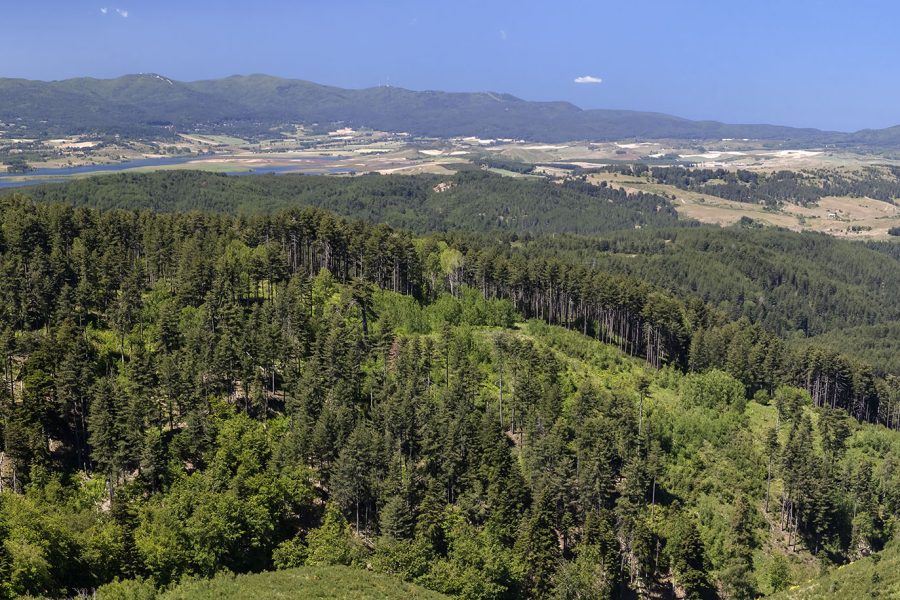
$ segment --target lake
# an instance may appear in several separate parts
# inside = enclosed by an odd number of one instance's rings
[[[48,183],[63,183],[71,176],[89,174],[107,174],[139,168],[168,166],[209,160],[219,162],[234,157],[227,155],[216,155],[207,157],[190,156],[140,159],[121,163],[60,168],[40,168],[32,170],[25,174],[19,173],[0,173],[0,188],[20,187]],[[345,168],[323,169],[310,169],[297,165],[254,166],[251,171],[238,170],[232,171],[216,171],[227,175],[238,176],[258,174],[276,174],[298,172],[309,174],[329,174],[352,173],[353,169]],[[342,156],[314,157],[314,160],[329,161],[347,158]],[[35,178],[26,180],[14,179],[24,175]]]

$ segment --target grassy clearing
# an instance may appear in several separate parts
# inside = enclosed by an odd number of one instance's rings
[[[493,173],[509,177],[516,178],[538,179],[540,177],[533,175],[520,173],[500,168],[489,168],[487,170]]]
[[[179,135],[184,139],[203,144],[216,145],[244,146],[250,143],[246,140],[230,136],[220,135],[188,135],[183,134]]]
[[[900,598],[900,546],[895,545],[883,552],[835,569],[826,575],[799,585],[794,586],[772,597],[775,600],[806,600],[873,599],[877,598],[888,599]]]
[[[248,172],[253,169],[248,165],[231,162],[222,162],[207,160],[201,160],[194,162],[170,165],[141,167],[127,170],[128,173],[146,173],[164,170],[194,170],[218,173],[225,172],[229,173],[244,172]]]
[[[267,573],[235,576],[220,576],[211,580],[186,583],[163,595],[160,600],[207,600],[231,598],[258,598],[312,600],[320,599],[413,600],[438,600],[447,597],[390,577],[347,567],[305,567]]]
[[[96,595],[97,600],[225,600],[251,598],[262,600],[442,600],[448,597],[387,576],[349,567],[303,567],[279,571],[243,575],[221,574],[209,580],[189,580],[165,592],[158,593],[150,583],[132,580],[103,586]]]

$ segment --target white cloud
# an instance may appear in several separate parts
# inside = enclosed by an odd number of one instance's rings
[[[503,29],[502,28],[499,32],[500,37],[502,41],[506,41],[507,39],[507,34],[505,30]]]
[[[580,84],[597,84],[602,83],[602,79],[598,77],[587,75],[583,76],[575,77],[574,82]]]
[[[102,7],[101,9],[100,7],[100,12],[105,15],[108,13],[108,8],[104,7]]]
[[[129,14],[128,10],[116,8],[115,11],[117,14],[123,18],[128,18]]]

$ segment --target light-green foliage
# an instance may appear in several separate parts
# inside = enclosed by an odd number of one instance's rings
[[[6,540],[0,539],[5,557],[0,556],[0,560],[8,563],[6,576],[0,591],[4,588],[15,596],[28,593],[55,595],[65,589],[66,582],[76,578],[89,584],[89,573],[84,572],[85,565],[79,556],[78,539],[79,532],[75,525],[53,506],[33,497],[4,493],[0,498],[0,526],[4,531]]]
[[[155,600],[159,597],[157,589],[152,580],[135,579],[137,580],[131,580],[115,581],[102,586],[96,590],[96,600]]]
[[[141,511],[140,522],[134,533],[136,549],[152,575],[160,584],[176,580],[183,574],[209,576],[224,568],[238,570],[263,568],[268,562],[268,554],[277,542],[276,526],[287,517],[286,511],[306,510],[312,497],[307,474],[303,468],[287,468],[278,472],[268,466],[273,445],[284,433],[284,420],[273,420],[268,427],[240,413],[223,419],[217,440],[218,448],[207,471],[182,477],[174,483],[165,498],[158,497],[147,503]]]
[[[307,547],[299,537],[295,537],[285,541],[278,545],[273,552],[273,563],[276,569],[284,569],[297,567],[305,564],[307,557]]]
[[[613,587],[610,580],[610,576],[590,553],[584,553],[577,556],[574,560],[565,562],[561,565],[554,578],[554,587],[551,597],[555,600],[605,600],[611,597]]]
[[[434,558],[433,551],[422,535],[412,540],[398,540],[384,535],[378,541],[371,561],[374,570],[402,578],[407,581],[415,581],[430,570]]]
[[[772,556],[765,574],[766,583],[772,592],[778,592],[788,587],[791,582],[791,576],[789,563],[785,557],[780,555]]]
[[[97,600],[208,600],[239,600],[245,598],[278,598],[286,600],[330,600],[336,598],[375,600],[446,600],[446,596],[401,581],[386,575],[373,573],[360,569],[335,566],[325,566],[296,568],[281,571],[242,575],[220,574],[211,579],[189,579],[169,590],[158,592],[149,581],[133,580],[111,583],[99,588],[96,595]]]
[[[521,569],[520,564],[508,549],[486,534],[469,525],[457,521],[449,527],[449,551],[446,557],[437,560],[432,564],[428,573],[417,580],[427,587],[455,597],[467,600],[484,600],[501,597],[514,591],[514,583]]]
[[[393,325],[397,331],[406,334],[426,334],[440,332],[444,324],[511,328],[520,318],[511,302],[505,299],[487,299],[477,290],[463,286],[458,297],[444,293],[431,303],[424,307],[410,297],[387,291],[380,291],[374,295],[375,313]]]
[[[745,401],[745,393],[744,386],[730,375],[722,371],[712,370],[704,373],[693,373],[684,378],[682,386],[682,395],[687,402],[696,406],[719,409],[734,408],[741,412]]]
[[[449,275],[455,270],[459,269],[463,263],[463,257],[462,253],[455,249],[451,248],[445,248],[440,254],[440,264],[442,271],[445,275]]]
[[[351,565],[360,563],[365,555],[365,550],[359,541],[354,536],[350,525],[341,513],[336,503],[329,503],[326,508],[325,516],[322,525],[309,533],[307,539],[308,552],[305,564],[312,566],[345,565]]]

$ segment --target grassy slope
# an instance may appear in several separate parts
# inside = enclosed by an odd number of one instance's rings
[[[389,576],[370,572],[362,569],[338,566],[321,567],[302,567],[278,571],[238,575],[223,573],[207,580],[187,580],[167,591],[158,593],[150,581],[131,580],[109,584],[100,588],[96,595],[96,600],[225,600],[251,598],[258,600],[315,600],[319,599],[360,600],[439,600],[448,598],[443,595],[399,580]]]
[[[347,567],[302,567],[281,571],[243,575],[220,575],[210,580],[187,582],[162,595],[162,600],[218,600],[235,598],[316,600],[321,599],[412,600],[440,600],[446,596],[398,580],[392,577]]]
[[[641,191],[673,197],[673,204],[681,216],[710,224],[731,225],[746,217],[764,224],[786,228],[796,231],[814,231],[851,239],[891,239],[887,232],[890,227],[900,224],[900,211],[894,206],[876,200],[846,197],[830,197],[813,206],[801,206],[789,204],[778,210],[772,210],[760,204],[733,201],[691,190],[684,190],[668,184],[649,182],[644,178],[614,173],[597,173],[589,176],[592,182],[604,181],[616,187],[624,187],[630,191]],[[842,221],[830,219],[827,214],[840,211]],[[870,229],[857,232],[848,231],[851,226],[869,227]]]
[[[821,577],[791,588],[772,597],[775,600],[826,600],[853,599],[858,600],[879,598],[886,599],[900,598],[900,546],[895,545],[877,555],[842,566]]]

